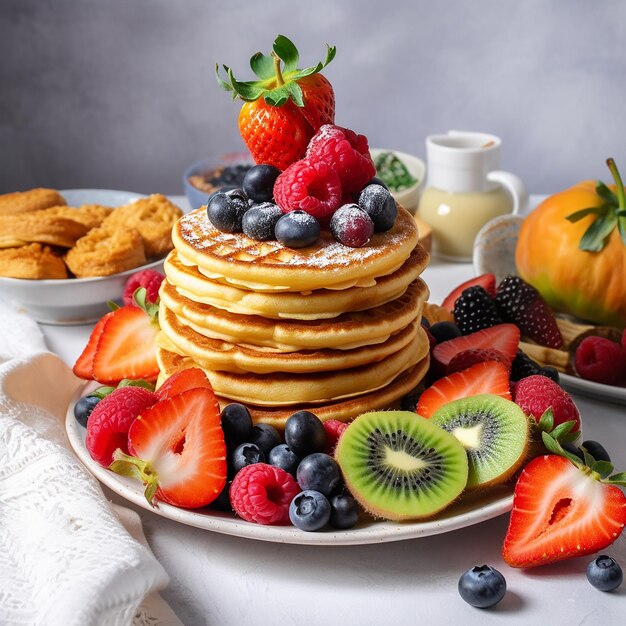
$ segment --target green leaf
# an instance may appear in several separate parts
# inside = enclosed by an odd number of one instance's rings
[[[551,432],[554,426],[554,422],[553,411],[550,406],[542,415],[538,423],[539,429],[546,432]]]
[[[580,431],[575,431],[577,432],[570,432],[563,434],[559,437],[559,442],[562,443],[572,443],[579,439],[580,435]]]
[[[284,63],[284,72],[288,73],[296,70],[299,62],[299,54],[297,48],[288,38],[283,35],[278,35],[273,44],[273,50]]]
[[[327,54],[324,63],[323,62],[323,67],[325,67],[335,58],[336,54],[336,48],[337,47],[326,44],[327,48]]]
[[[228,76],[233,89],[242,100],[247,101],[255,101],[261,96],[265,88],[254,81],[250,82],[241,82],[236,80],[230,68],[228,68]]]
[[[593,214],[598,215],[602,215],[606,212],[603,206],[601,207],[592,207],[579,210],[567,216],[564,218],[573,223],[577,222],[587,216]]]
[[[216,63],[215,70],[215,74],[218,84],[223,90],[228,91],[233,91],[232,85],[222,79],[219,73],[219,65],[220,64]],[[228,72],[227,66],[224,66],[225,71]]]
[[[267,104],[272,106],[279,107],[284,105],[288,100],[290,95],[289,90],[287,85],[283,85],[264,94],[264,99]]]
[[[110,310],[110,311],[114,311],[120,308],[121,308],[119,304],[113,301],[109,300],[108,302],[107,300],[107,305]]]
[[[261,52],[257,52],[250,58],[250,66],[255,75],[262,79],[270,79],[275,76],[274,61],[272,57],[265,55]]]
[[[118,385],[118,388],[132,386],[144,388],[150,391],[154,391],[155,385],[148,381],[140,379],[122,379]]]
[[[99,387],[88,395],[95,396],[101,399],[102,399],[111,393],[115,390],[115,388],[111,386],[103,386]]]
[[[153,505],[153,500],[157,490],[158,490],[158,484],[156,480],[148,483],[144,492],[144,496],[150,505]]]
[[[605,184],[601,181],[596,181],[596,193],[605,200],[609,203],[616,205],[618,204],[617,197],[613,191]]]
[[[616,225],[617,221],[615,214],[608,215],[599,217],[588,227],[579,243],[579,248],[586,251],[595,252],[601,251],[605,244],[607,239]]]
[[[601,460],[593,463],[591,467],[592,470],[601,476],[601,478],[605,478],[610,475],[613,470],[613,465],[609,462]]]
[[[575,423],[574,421],[570,421],[562,423],[554,428],[551,433],[552,437],[558,441],[562,441],[562,437],[568,434],[571,430]]]
[[[301,88],[299,84],[295,81],[287,84],[287,88],[289,95],[294,102],[298,107],[304,107],[303,93]]]
[[[579,458],[575,455],[563,449],[557,440],[552,437],[551,435],[544,431],[542,433],[542,440],[545,447],[552,453],[561,456],[565,457],[578,467],[582,466]]]
[[[604,483],[618,484],[626,487],[626,472],[621,472],[613,475],[603,480]]]

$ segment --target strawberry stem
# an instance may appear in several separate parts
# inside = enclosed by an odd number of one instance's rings
[[[613,177],[617,187],[616,191],[618,199],[619,209],[626,209],[626,195],[621,177],[618,169],[613,158],[608,158],[606,162]]]
[[[279,56],[272,50],[271,55],[274,61],[274,67],[276,78],[277,86],[283,86],[285,83],[282,73],[281,68],[281,60]]]

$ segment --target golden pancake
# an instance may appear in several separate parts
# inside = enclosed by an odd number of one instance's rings
[[[171,234],[181,263],[194,266],[206,277],[213,281],[223,282],[254,291],[268,291],[305,292],[318,289],[345,289],[356,286],[367,287],[374,285],[378,277],[393,273],[404,263],[418,242],[418,231],[411,213],[400,207],[393,228],[384,233],[375,233],[368,244],[359,248],[351,248],[336,241],[328,231],[323,230],[317,242],[305,248],[295,249],[287,247],[274,240],[262,242],[252,239],[241,233],[227,233],[217,230],[208,219],[205,208],[201,207],[179,219]]]
[[[255,423],[267,423],[283,430],[288,417],[297,410],[309,410],[318,416],[321,420],[336,419],[343,421],[347,421],[366,411],[397,408],[400,399],[419,385],[429,368],[429,356],[428,354],[412,368],[402,373],[385,387],[376,391],[360,395],[347,399],[312,405],[304,403],[300,403],[287,407],[262,407],[246,404]],[[188,357],[182,357],[174,353],[159,349],[159,362],[161,369],[158,384],[162,384],[169,376],[183,369],[198,366]],[[217,396],[221,408],[232,402],[232,400]]]
[[[204,336],[229,342],[270,348],[284,352],[306,349],[331,348],[344,350],[383,342],[421,315],[422,304],[429,294],[426,284],[420,279],[416,279],[399,298],[385,304],[363,311],[345,313],[330,320],[326,319],[305,321],[277,321],[257,315],[244,315],[234,314],[205,304],[201,304],[184,297],[167,281],[163,282],[160,290],[161,306],[170,309],[180,321]]]
[[[348,350],[324,349],[284,352],[271,349],[227,342],[202,335],[183,323],[167,307],[159,307],[159,322],[162,330],[161,337],[165,336],[168,340],[157,344],[167,347],[174,346],[173,350],[181,355],[190,357],[204,369],[211,370],[218,370],[241,374],[250,373],[261,374],[279,372],[299,374],[341,370],[360,366],[379,361],[397,352],[413,342],[417,334],[419,322],[415,321],[391,336],[387,341]]]
[[[401,267],[395,272],[377,279],[376,284],[370,287],[354,287],[340,291],[321,289],[306,294],[285,292],[275,293],[257,293],[207,279],[195,268],[186,266],[179,261],[177,251],[172,251],[165,261],[164,270],[169,282],[176,287],[180,295],[192,301],[207,304],[232,313],[247,315],[257,315],[268,318],[278,319],[316,320],[333,318],[343,313],[371,308],[384,304],[401,296],[410,284],[418,277],[428,264],[429,255],[418,245]]]
[[[405,347],[378,362],[338,371],[318,372],[307,374],[293,374],[280,372],[270,374],[236,373],[207,369],[198,364],[206,373],[216,394],[235,401],[261,406],[275,407],[305,403],[323,403],[362,394],[383,388],[404,371],[412,367],[429,353],[429,341],[422,327],[418,325],[417,333],[414,339]],[[157,353],[160,369],[164,369],[163,354],[167,352],[177,352],[176,347],[167,341],[167,337],[160,333]]]

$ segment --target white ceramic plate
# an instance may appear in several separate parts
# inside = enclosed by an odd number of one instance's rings
[[[83,395],[97,386],[92,382],[79,389],[69,406],[66,415],[66,429],[71,446],[80,460],[95,477],[112,490],[127,500],[153,513],[186,525],[239,537],[272,542],[307,545],[363,545],[411,539],[449,532],[491,519],[507,512],[512,508],[512,487],[500,488],[484,493],[482,497],[466,498],[458,502],[435,518],[424,522],[398,523],[386,521],[362,521],[353,529],[339,531],[333,530],[307,533],[291,526],[265,526],[246,522],[230,514],[207,509],[185,510],[160,502],[154,507],[147,502],[143,494],[143,486],[137,481],[117,475],[92,460],[85,446],[85,430],[75,420],[73,411],[75,402]]]
[[[42,323],[60,325],[82,324],[95,321],[108,311],[107,301],[120,299],[126,281],[131,274],[142,269],[162,270],[162,260],[158,260],[137,268],[109,276],[88,278],[31,280],[0,277],[0,298],[12,303],[18,310],[26,312],[35,320]],[[97,204],[114,207],[126,204],[146,196],[132,192],[113,190],[89,189],[60,190],[69,206],[79,206],[83,204]]]
[[[576,376],[560,373],[560,380],[563,387],[570,391],[593,398],[608,402],[626,405],[626,388],[613,386],[590,381]]]

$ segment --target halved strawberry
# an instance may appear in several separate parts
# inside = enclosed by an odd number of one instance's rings
[[[455,303],[458,297],[462,294],[464,290],[472,286],[477,285],[483,287],[490,296],[495,297],[496,289],[496,280],[494,274],[489,273],[485,273],[462,283],[453,290],[444,300],[441,306],[451,312],[453,312]]]
[[[119,449],[114,454],[114,461],[110,468],[114,472],[139,479],[146,485],[145,496],[151,504],[154,497],[173,505],[188,508],[197,508],[209,504],[220,494],[226,483],[226,446],[221,426],[219,406],[212,391],[207,388],[195,388],[161,401],[142,413],[131,425],[128,435],[129,450],[132,456],[126,455]]]
[[[498,325],[440,343],[435,346],[432,351],[432,359],[442,372],[445,372],[452,358],[459,353],[470,349],[483,348],[493,348],[514,360],[517,351],[520,338],[520,329],[514,324],[498,324]]]
[[[456,372],[438,380],[425,390],[420,396],[417,404],[416,411],[419,415],[428,418],[433,415],[438,408],[444,404],[462,398],[480,394],[494,394],[512,400],[509,388],[509,372],[506,366],[499,362],[493,361],[485,361],[461,371]]]
[[[626,496],[616,484],[624,484],[625,475],[618,475],[607,481],[615,484],[602,483],[600,474],[587,466],[578,467],[567,458],[553,454],[539,457],[530,462],[521,473],[514,490],[513,508],[503,547],[503,557],[506,563],[513,567],[532,567],[570,558],[594,553],[607,547],[618,538],[626,524]]]
[[[497,361],[502,363],[510,371],[512,364],[512,359],[507,355],[494,348],[473,348],[461,352],[452,357],[447,367],[446,374],[449,374],[466,369],[477,363],[488,361]]]
[[[159,400],[164,400],[172,397],[190,389],[201,388],[213,389],[204,371],[199,368],[192,367],[182,370],[171,375],[155,392]]]
[[[143,309],[132,305],[128,305],[117,309],[108,315],[99,337],[93,359],[92,378],[104,384],[116,384],[123,379],[153,379],[160,373],[156,358],[156,337],[159,331],[159,326],[155,319]]]
[[[73,367],[73,371],[76,376],[88,380],[92,380],[93,362],[96,351],[97,345],[108,317],[112,315],[112,311],[106,314],[97,322],[92,331],[86,346],[77,359]]]

